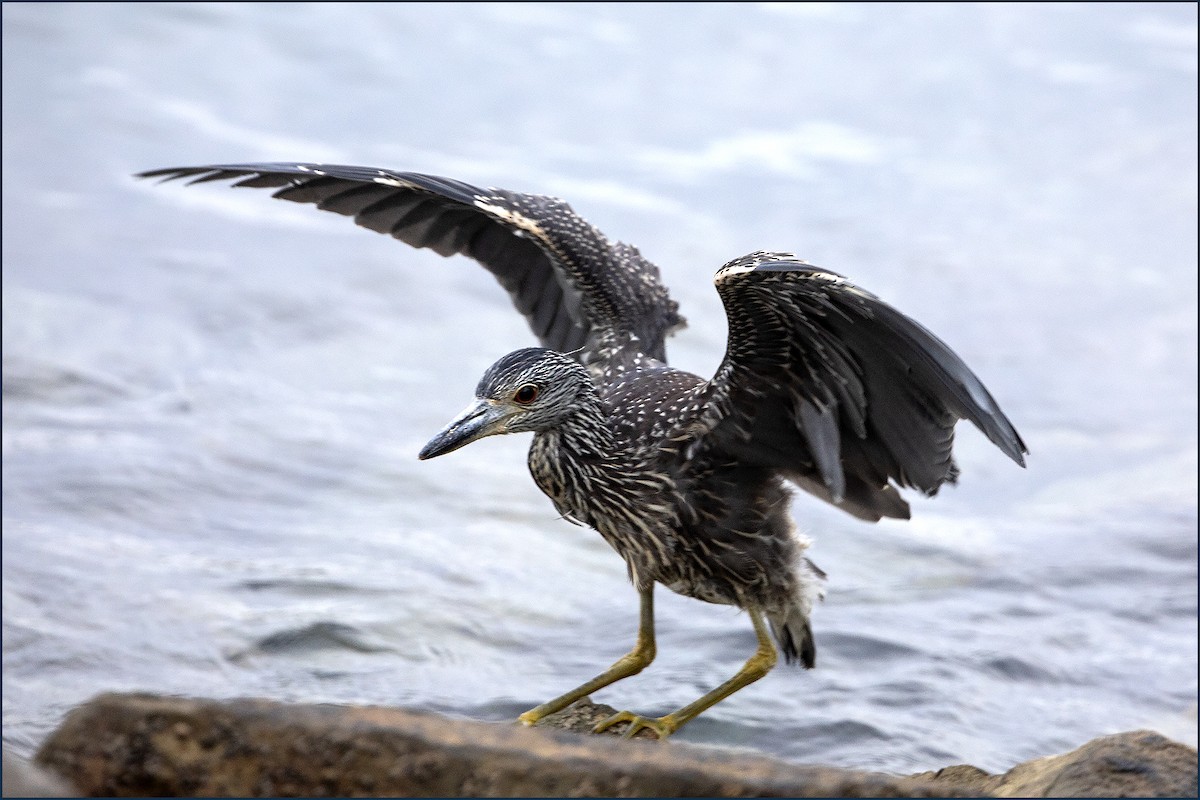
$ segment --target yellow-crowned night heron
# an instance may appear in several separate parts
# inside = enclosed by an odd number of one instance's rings
[[[598,730],[629,720],[627,735],[648,727],[664,738],[701,712],[767,673],[778,659],[771,632],[786,659],[812,668],[816,654],[809,619],[825,575],[804,556],[808,542],[796,534],[789,515],[786,480],[866,521],[910,516],[897,488],[910,487],[931,495],[958,475],[952,456],[953,431],[958,419],[967,419],[1021,466],[1026,446],[986,389],[956,354],[926,329],[846,279],[787,254],[755,252],[719,268],[714,279],[730,323],[726,354],[709,381],[666,365],[665,336],[684,324],[655,267],[632,246],[609,240],[559,199],[477,187],[442,177],[349,166],[250,164],[160,169],[139,176],[200,182],[239,179],[236,186],[273,188],[276,196],[353,217],[358,224],[444,256],[461,253],[478,261],[499,280],[544,346],[506,354],[483,374],[473,403],[420,451],[426,460],[492,434],[534,432],[528,464],[535,481],[564,517],[592,527],[622,556],[641,599],[640,625],[634,649],[593,680],[520,716],[529,725],[598,689],[642,670],[654,657],[653,588],[657,582],[685,596],[746,609],[758,637],[757,651],[731,679],[685,707],[654,720],[623,712],[597,725]]]

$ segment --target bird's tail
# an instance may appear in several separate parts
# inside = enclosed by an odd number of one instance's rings
[[[815,667],[816,648],[810,621],[810,615],[814,602],[824,597],[823,584],[826,575],[807,558],[802,558],[798,575],[800,586],[796,603],[784,612],[768,614],[768,620],[773,634],[787,663],[799,662],[805,669]]]
[[[788,615],[770,616],[769,621],[772,632],[783,654],[786,663],[793,663],[797,661],[805,668],[811,668],[815,666],[816,649],[810,622],[807,616],[796,613],[796,609]]]

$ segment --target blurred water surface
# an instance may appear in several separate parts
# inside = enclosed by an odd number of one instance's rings
[[[638,608],[621,563],[594,533],[562,522],[524,471],[527,437],[495,438],[426,464],[414,458],[423,442],[466,402],[481,370],[502,353],[533,342],[508,300],[477,265],[413,250],[327,214],[271,200],[264,192],[139,184],[130,173],[168,165],[265,160],[334,161],[446,174],[483,185],[561,195],[611,236],[637,244],[658,265],[691,325],[669,345],[673,363],[709,376],[722,355],[726,324],[710,276],[726,260],[754,249],[784,249],[849,276],[931,327],[980,374],[1030,444],[1029,470],[1018,470],[973,429],[959,427],[961,485],[915,503],[913,520],[867,525],[803,496],[794,511],[831,583],[816,617],[819,669],[779,669],[684,728],[679,739],[760,750],[793,760],[912,772],[966,761],[992,771],[1120,730],[1149,726],[1194,743],[1197,688],[1196,275],[1197,22],[1195,5],[302,5],[3,5],[3,740],[28,754],[68,708],[105,689],[401,705],[499,722],[591,676],[630,647]],[[659,591],[660,658],[648,671],[597,694],[598,700],[656,715],[680,706],[734,672],[754,646],[746,616]]]

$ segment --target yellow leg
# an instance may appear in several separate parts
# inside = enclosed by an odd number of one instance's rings
[[[629,726],[624,735],[627,739],[643,728],[649,728],[655,732],[660,740],[665,739],[689,721],[712,706],[762,677],[773,668],[777,660],[776,648],[771,639],[761,611],[748,609],[758,640],[758,648],[742,668],[732,678],[685,707],[657,719],[646,718],[625,710],[595,725],[594,732],[598,733],[620,722],[630,722]]]
[[[653,612],[653,585],[640,593],[640,620],[636,643],[634,649],[614,663],[609,669],[577,688],[521,714],[517,720],[526,725],[533,725],[541,719],[562,709],[591,693],[622,679],[638,673],[653,661],[656,653]]]

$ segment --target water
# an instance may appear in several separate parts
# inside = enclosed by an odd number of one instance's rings
[[[816,617],[819,669],[779,669],[684,728],[680,740],[754,749],[793,760],[910,772],[966,761],[992,771],[1120,730],[1149,726],[1194,743],[1197,689],[1196,276],[1196,8],[1191,5],[1034,6],[347,6],[6,4],[3,9],[3,731],[5,744],[27,755],[70,707],[108,689],[400,705],[499,722],[592,676],[631,646],[638,607],[620,562],[594,533],[561,522],[524,472],[525,437],[492,439],[428,464],[414,458],[422,443],[466,402],[480,372],[499,354],[533,342],[499,288],[474,264],[413,250],[327,215],[248,191],[139,184],[130,173],[168,165],[257,160],[323,160],[443,173],[480,184],[561,195],[611,236],[635,243],[658,265],[691,326],[669,344],[673,363],[709,376],[722,354],[726,325],[710,277],[722,262],[753,249],[785,249],[854,278],[938,332],[981,375],[1030,445],[1029,469],[1020,471],[970,427],[959,427],[960,486],[914,504],[914,520],[867,525],[803,497],[794,512],[832,582]],[[665,713],[729,676],[754,647],[746,616],[659,591],[659,661],[595,699],[644,712]]]

